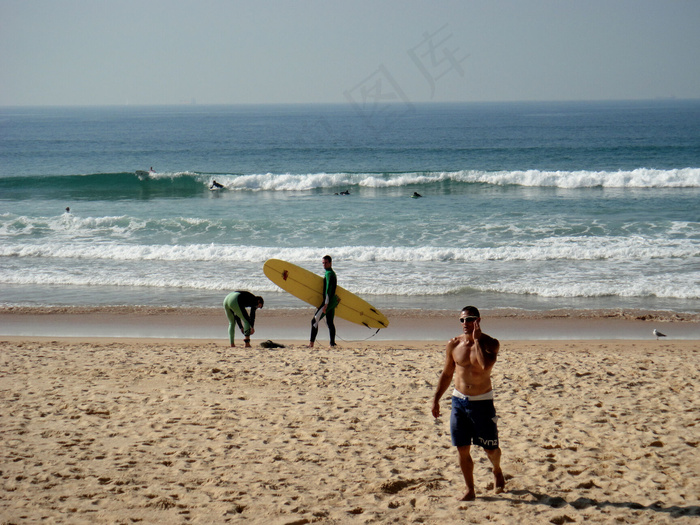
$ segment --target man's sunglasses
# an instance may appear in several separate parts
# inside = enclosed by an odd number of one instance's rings
[[[479,318],[476,316],[467,316],[469,317],[459,319],[460,323],[471,322],[473,322],[477,320]]]

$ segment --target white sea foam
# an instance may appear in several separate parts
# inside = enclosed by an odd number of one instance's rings
[[[194,177],[196,178],[203,177],[199,174],[194,172],[186,171],[181,171],[177,172],[147,172],[147,175],[144,175],[142,180],[148,179],[153,180],[165,180],[169,179],[171,180],[179,178],[188,177]]]
[[[481,248],[468,246],[459,248],[437,247],[425,247],[340,246],[331,248],[335,257],[346,261],[375,262],[474,262],[496,261],[617,260],[622,261],[700,257],[700,245],[688,239],[669,239],[663,243],[650,241],[642,237],[634,236],[629,238],[575,237],[550,238],[519,244]],[[38,244],[3,244],[0,248],[0,257],[39,257],[43,258],[138,261],[142,260],[183,261],[259,262],[273,257],[300,262],[316,260],[320,251],[318,247],[300,247],[286,248],[243,245],[205,244],[177,245],[137,245],[124,243],[60,242],[50,242]]]
[[[361,295],[383,295],[400,297],[466,295],[485,293],[528,295],[551,298],[602,297],[654,297],[690,300],[700,299],[700,271],[689,269],[681,274],[661,271],[651,278],[636,271],[626,271],[624,263],[602,266],[597,263],[578,264],[574,270],[569,265],[547,266],[546,262],[538,266],[528,265],[529,271],[517,271],[521,267],[517,262],[499,270],[494,276],[494,268],[487,265],[432,264],[411,266],[404,263],[383,263],[378,273],[376,265],[345,263],[337,269],[341,286]],[[194,273],[191,264],[157,261],[136,261],[117,266],[89,261],[72,262],[70,270],[49,264],[37,265],[30,274],[21,266],[7,268],[0,275],[0,285],[59,285],[63,286],[159,288],[177,294],[179,290],[203,290],[214,291],[240,289],[250,289],[263,293],[280,291],[277,287],[263,275],[261,263],[239,263],[231,266],[218,263],[200,263]],[[313,271],[318,265],[308,263],[301,265]],[[615,274],[618,278],[606,279],[607,274]]]
[[[215,176],[216,180],[230,190],[269,191],[303,191],[357,186],[371,188],[394,188],[415,185],[427,185],[446,182],[461,183],[475,183],[499,185],[514,185],[534,187],[552,187],[568,189],[601,187],[606,188],[700,188],[700,168],[690,168],[665,170],[640,168],[632,170],[606,171],[554,171],[532,170],[500,171],[493,172],[472,170],[445,172],[417,172],[390,174],[368,173],[342,173],[282,174],[267,173],[263,174],[229,175]],[[214,176],[197,176],[202,183],[210,184]]]
[[[700,246],[691,239],[667,239],[657,243],[643,236],[617,237],[555,237],[481,248],[473,247],[340,246],[324,249],[310,246],[282,248],[245,245],[205,244],[174,245],[162,244],[136,245],[128,243],[80,241],[27,244],[13,243],[0,245],[0,256],[4,258],[4,267],[0,275],[0,284],[25,285],[108,286],[198,290],[247,289],[269,292],[279,291],[262,273],[262,264],[268,257],[289,260],[313,271],[317,270],[319,253],[332,252],[344,286],[360,295],[433,296],[452,294],[469,294],[473,292],[526,295],[555,298],[578,297],[655,297],[691,300],[700,298],[700,272],[691,262],[700,258]],[[32,272],[25,271],[31,261]]]
[[[693,168],[662,170],[640,168],[635,170],[605,171],[542,171],[538,170],[516,171],[508,171],[492,173],[481,173],[477,174],[474,181],[503,185],[509,184],[526,186],[571,188],[589,188],[593,187],[616,188],[669,188],[700,187],[700,169]]]

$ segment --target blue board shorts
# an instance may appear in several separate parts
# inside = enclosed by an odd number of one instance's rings
[[[450,420],[451,437],[453,446],[460,447],[464,446],[477,445],[489,450],[499,449],[497,418],[493,399],[475,401],[453,395],[452,400],[452,410]]]

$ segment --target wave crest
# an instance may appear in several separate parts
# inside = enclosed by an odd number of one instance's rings
[[[427,190],[432,186],[448,184],[455,185],[483,184],[490,185],[572,189],[583,188],[700,188],[700,168],[689,167],[680,169],[659,169],[639,168],[631,170],[605,171],[552,171],[531,169],[500,171],[484,171],[476,170],[376,173],[324,172],[301,174],[287,173],[235,174],[198,173],[187,171],[151,174],[145,177],[130,173],[104,173],[81,175],[0,178],[0,188],[7,198],[34,198],[38,195],[66,198],[72,195],[78,197],[88,195],[92,198],[137,197],[186,197],[206,193],[214,180],[230,191],[260,191],[277,192],[348,189],[353,188],[395,188],[418,186]]]
[[[700,187],[700,168],[688,168],[664,170],[640,168],[632,170],[606,171],[562,171],[522,170],[493,172],[472,170],[433,172],[377,173],[348,173],[276,174],[224,175],[215,178],[229,190],[270,191],[306,191],[310,190],[352,187],[381,188],[391,188],[411,186],[430,186],[447,182],[459,184],[487,184],[503,186],[550,187],[567,189],[600,187],[605,188],[685,188]],[[206,183],[210,184],[215,177],[206,178]]]

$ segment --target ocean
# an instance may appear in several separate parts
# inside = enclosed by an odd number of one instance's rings
[[[0,108],[0,306],[112,306],[129,305],[219,308],[228,291],[245,289],[264,296],[267,308],[310,308],[270,283],[261,269],[267,258],[282,258],[322,274],[321,256],[331,254],[340,284],[381,308],[454,310],[471,303],[483,309],[507,308],[526,311],[628,309],[700,312],[700,101],[657,100],[653,101],[462,104],[108,107],[54,108]],[[209,190],[214,180],[224,189]]]

